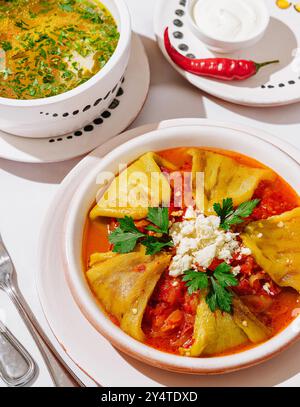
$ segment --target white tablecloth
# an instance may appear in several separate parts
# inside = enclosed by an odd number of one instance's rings
[[[131,127],[135,127],[150,122],[182,117],[193,117],[206,118],[248,125],[266,130],[300,148],[300,104],[283,107],[261,109],[244,107],[230,104],[204,94],[189,84],[169,66],[162,56],[155,42],[152,19],[155,1],[126,0],[131,12],[134,31],[141,35],[149,57],[151,69],[151,86],[148,98],[142,111]],[[40,228],[47,209],[60,183],[78,161],[78,159],[56,164],[34,165],[17,163],[0,159],[0,184],[1,188],[0,207],[0,229],[18,271],[20,287],[39,320],[51,338],[53,338],[46,323],[38,301],[35,285],[35,275],[37,264],[37,247]],[[52,382],[35,345],[13,306],[4,294],[0,292],[0,318],[5,317],[8,326],[33,355],[39,366],[40,374],[33,386],[52,386]],[[282,355],[282,368],[266,376],[261,375],[260,386],[300,386],[300,344],[296,344]],[[260,366],[257,370],[251,369],[248,375],[243,372],[243,385],[258,385],[255,375],[260,373]],[[87,385],[93,385],[89,379],[74,367],[77,373]],[[213,378],[203,378],[203,385],[214,385]],[[0,387],[5,385],[0,382]]]

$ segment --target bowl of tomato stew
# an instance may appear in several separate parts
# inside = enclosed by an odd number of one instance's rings
[[[299,163],[275,146],[261,139],[254,130],[232,128],[226,125],[204,121],[202,126],[181,126],[148,133],[120,146],[105,157],[80,187],[71,202],[65,225],[64,248],[67,280],[75,300],[83,313],[96,329],[121,350],[142,361],[169,370],[191,373],[221,373],[235,370],[256,364],[273,356],[298,338],[300,274],[296,243],[300,230],[300,205],[298,179]]]
[[[112,102],[121,84],[129,59],[131,40],[131,25],[129,12],[123,0],[51,0],[47,2],[39,0],[15,0],[0,3],[0,130],[19,136],[38,138],[62,135],[79,129],[88,124],[101,114]]]

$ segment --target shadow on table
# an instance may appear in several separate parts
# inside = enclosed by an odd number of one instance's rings
[[[30,180],[34,182],[49,184],[59,184],[80,160],[82,158],[78,158],[58,163],[44,164],[37,164],[21,163],[3,159],[0,158],[0,169],[1,169],[18,177]]]
[[[221,105],[225,108],[239,115],[244,116],[259,122],[271,124],[287,125],[288,124],[300,124],[300,102],[297,103],[283,106],[254,108],[252,107],[242,106],[229,103],[208,95],[210,99],[214,100],[214,102]]]
[[[290,379],[300,373],[300,341],[286,351],[274,358],[266,362],[256,366],[236,372],[220,375],[191,375],[169,372],[156,368],[148,366],[131,358],[120,352],[120,356],[124,358],[127,362],[141,374],[151,379],[159,385],[171,387],[185,387],[189,386],[200,387],[268,387],[275,386]]]

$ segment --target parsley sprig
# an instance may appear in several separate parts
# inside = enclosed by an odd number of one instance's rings
[[[120,226],[113,231],[109,236],[109,240],[114,246],[113,251],[119,253],[128,253],[134,250],[138,240],[145,235],[139,231],[136,227],[132,218],[127,216],[123,219],[118,219],[119,224]]]
[[[160,235],[158,236],[153,236],[140,232],[137,228],[132,217],[125,216],[124,219],[118,219],[119,225],[109,236],[109,242],[114,245],[113,252],[122,253],[127,253],[132,252],[138,243],[140,243],[146,247],[146,255],[153,255],[159,252],[164,248],[173,246],[173,242],[171,238],[168,234],[169,224],[168,208],[155,207],[157,208],[149,208],[147,218],[152,224],[145,228]]]
[[[213,206],[214,210],[221,220],[220,227],[225,230],[229,230],[232,225],[243,223],[245,218],[251,215],[253,211],[260,201],[259,199],[255,199],[248,201],[244,202],[235,209],[234,210],[232,198],[227,198],[222,200],[222,205],[219,203],[215,203]]]
[[[190,295],[200,290],[207,290],[206,301],[211,311],[214,312],[218,309],[230,313],[232,305],[232,294],[227,288],[238,285],[238,281],[231,273],[231,267],[226,263],[224,262],[218,265],[214,271],[208,270],[205,272],[201,272],[193,270],[188,270],[184,272],[183,280],[188,288],[188,292]]]

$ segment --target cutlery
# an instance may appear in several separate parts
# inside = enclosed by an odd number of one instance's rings
[[[52,379],[56,387],[85,387],[84,384],[67,365],[51,343],[37,321],[22,295],[18,287],[17,280],[17,274],[9,254],[4,244],[0,233],[0,289],[5,291],[16,307],[20,315],[24,321],[39,349],[43,357]]]
[[[32,358],[26,350],[2,322],[0,320],[0,377],[8,386],[15,387],[28,385],[36,376],[38,370],[37,366]]]

